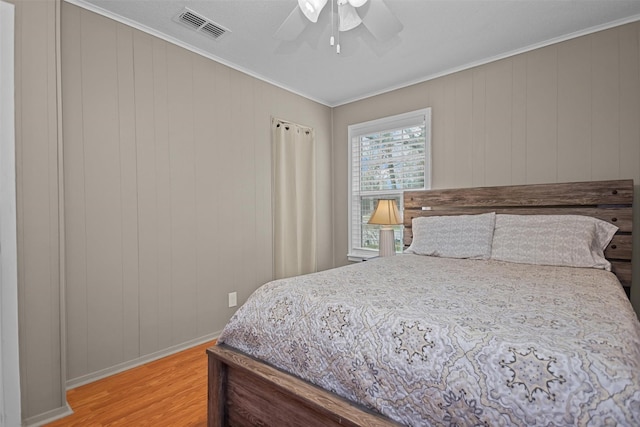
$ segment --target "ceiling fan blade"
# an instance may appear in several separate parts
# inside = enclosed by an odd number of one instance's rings
[[[296,39],[306,27],[308,22],[298,4],[296,6],[280,26],[274,35],[275,38],[280,40],[291,41]]]
[[[362,20],[353,6],[348,3],[342,4],[338,3],[338,10],[339,22],[338,31],[348,31],[356,27],[362,23]]]
[[[382,0],[370,0],[362,6],[358,8],[358,12],[365,26],[378,41],[385,41],[391,38],[400,32],[403,28],[402,24]]]

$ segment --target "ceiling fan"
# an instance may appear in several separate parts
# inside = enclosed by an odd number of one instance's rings
[[[403,29],[403,25],[395,16],[387,6],[383,0],[298,0],[298,3],[276,32],[275,37],[280,40],[291,41],[296,39],[309,23],[316,23],[320,14],[328,1],[331,1],[331,11],[332,33],[330,41],[331,46],[336,45],[336,52],[340,54],[340,43],[335,44],[334,29],[334,2],[337,7],[338,33],[351,30],[363,24],[378,41],[385,41],[397,34]]]

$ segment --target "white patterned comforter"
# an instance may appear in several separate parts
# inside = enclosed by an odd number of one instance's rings
[[[492,425],[594,425],[640,426],[640,323],[614,274],[600,270],[513,264],[494,261],[460,260],[403,254],[322,272],[268,283],[255,292],[231,319],[218,340],[407,425]]]

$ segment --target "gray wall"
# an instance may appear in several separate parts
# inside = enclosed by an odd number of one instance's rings
[[[8,0],[16,5],[15,26],[16,33],[15,42],[16,156],[18,274],[20,370],[23,419],[40,415],[55,415],[65,411],[63,351],[61,321],[60,238],[59,233],[58,136],[57,93],[58,81],[56,47],[58,40],[57,12],[59,4],[54,1],[30,1]]]
[[[347,192],[348,188],[347,125],[432,106],[432,124],[433,188],[447,188],[631,178],[636,182],[636,205],[640,199],[640,82],[639,52],[640,23],[636,22],[578,38],[335,108],[333,141],[334,253],[336,266],[347,263]],[[640,312],[640,210],[635,209],[635,224],[632,299],[636,312]]]
[[[71,386],[113,371],[138,360],[215,336],[237,308],[228,308],[228,293],[236,291],[241,305],[254,289],[273,278],[271,197],[270,124],[271,115],[314,127],[317,139],[318,265],[321,270],[332,266],[331,181],[331,108],[292,94],[152,36],[65,2],[62,7],[62,62],[66,251],[67,380]]]

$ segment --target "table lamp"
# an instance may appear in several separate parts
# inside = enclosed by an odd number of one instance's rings
[[[395,200],[379,199],[376,208],[367,224],[381,225],[379,233],[379,256],[383,257],[395,255],[395,246],[394,231],[391,225],[397,225],[402,223],[400,217],[398,208],[396,204]]]

